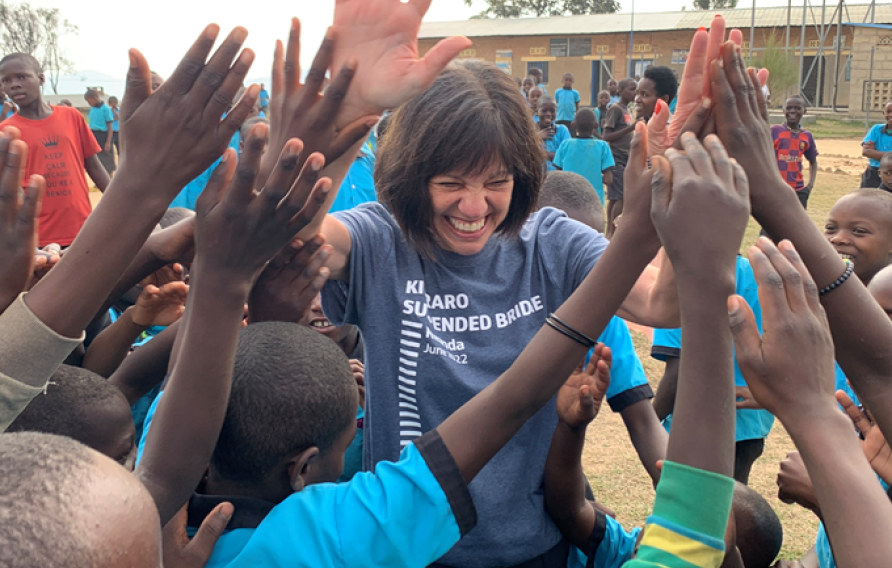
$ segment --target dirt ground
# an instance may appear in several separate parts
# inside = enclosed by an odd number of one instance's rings
[[[819,151],[818,165],[821,171],[854,175],[860,175],[866,167],[868,162],[867,158],[861,157],[861,138],[853,139],[827,139],[815,141]]]

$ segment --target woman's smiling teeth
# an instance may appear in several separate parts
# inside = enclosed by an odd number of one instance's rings
[[[480,230],[484,226],[485,222],[485,218],[479,220],[471,223],[464,222],[454,218],[450,217],[448,219],[454,228],[461,232],[473,233]]]

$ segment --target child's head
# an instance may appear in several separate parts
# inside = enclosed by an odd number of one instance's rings
[[[607,84],[608,90],[611,96],[618,96],[619,92],[618,82],[614,79],[610,79]]]
[[[626,78],[619,82],[617,89],[620,97],[620,102],[627,105],[633,101],[636,97],[637,83],[635,79],[630,78]]]
[[[322,307],[322,303],[321,294],[318,293],[301,320],[297,323],[310,328],[340,345],[351,332],[357,328],[348,324],[340,326],[333,325],[325,316]]]
[[[175,207],[167,209],[159,222],[162,229],[167,228],[187,218],[196,215],[192,210],[182,207]]]
[[[798,128],[801,121],[801,117],[807,113],[807,107],[804,99],[798,96],[792,96],[786,100],[784,108],[785,118],[787,126],[794,128]]]
[[[831,210],[825,225],[824,234],[840,255],[854,263],[854,272],[865,284],[869,283],[873,276],[892,261],[892,194],[883,190],[862,188],[844,196],[837,201]]]
[[[542,129],[550,127],[553,125],[556,115],[556,103],[552,97],[544,96],[539,99],[537,110],[537,112],[539,119],[539,128]]]
[[[0,524],[0,548],[6,558],[13,559],[13,566],[74,566],[96,568],[131,566],[135,568],[156,568],[161,565],[161,543],[160,520],[152,497],[136,477],[103,455],[69,438],[39,433],[7,433],[0,436],[0,508],[4,513],[4,522]]]
[[[574,81],[574,77],[572,73],[565,73],[562,78],[563,89],[572,89]]]
[[[611,96],[610,92],[606,90],[603,90],[598,93],[597,101],[599,107],[605,107],[609,104]]]
[[[535,78],[531,76],[528,76],[523,79],[522,87],[524,94],[529,97],[530,90],[536,87]]]
[[[267,118],[258,116],[254,116],[247,119],[242,125],[240,129],[239,142],[239,152],[243,152],[245,141],[247,140],[252,128],[256,125],[262,123],[267,125],[271,124]]]
[[[636,110],[638,115],[649,119],[654,114],[657,101],[661,100],[668,105],[677,93],[678,85],[676,77],[670,68],[663,66],[650,66],[645,71],[644,76],[637,85]]]
[[[92,89],[88,89],[84,96],[85,101],[92,107],[96,108],[102,106],[102,101],[97,90]]]
[[[564,211],[570,218],[586,225],[599,232],[603,232],[605,223],[603,207],[594,189],[587,179],[576,173],[556,170],[548,173],[540,195],[539,207],[552,207]]]
[[[892,129],[892,101],[888,101],[884,107],[884,117],[887,124],[887,128]]]
[[[736,529],[736,544],[741,556],[745,568],[769,568],[779,553],[783,542],[783,531],[781,523],[773,509],[759,493],[736,481],[732,507]]]
[[[532,76],[535,80],[537,85],[542,84],[543,80],[543,74],[540,68],[529,68],[528,74]]]
[[[523,84],[523,81],[518,77],[513,77],[514,80],[517,85],[518,88],[522,88]]]
[[[0,82],[9,98],[20,107],[25,107],[37,101],[41,101],[41,88],[44,83],[44,75],[41,65],[32,55],[23,53],[14,53],[3,57],[0,61]]]
[[[890,318],[892,320],[892,266],[888,266],[878,272],[871,280],[868,286],[868,290]]]
[[[529,90],[528,96],[528,102],[530,107],[534,112],[538,112],[538,107],[543,94],[542,90],[538,87],[534,87]]]
[[[157,89],[161,87],[165,80],[161,75],[154,71],[151,71],[151,83],[152,91],[156,91]]]
[[[885,187],[892,189],[892,152],[884,154],[880,161],[879,174],[882,182]]]
[[[117,97],[113,96],[110,96],[108,100],[108,105],[113,108],[117,108],[119,102]]]
[[[333,342],[308,328],[293,323],[264,322],[247,326],[241,331],[236,352],[230,400],[222,429],[210,463],[209,483],[218,482],[237,488],[242,493],[277,502],[310,484],[335,481],[341,474],[345,452],[354,437],[358,392],[347,358]]]
[[[593,110],[584,106],[577,111],[573,123],[578,137],[587,138],[591,138],[593,135],[597,125],[597,121]]]
[[[433,258],[434,243],[459,254],[473,254],[480,251],[494,233],[516,235],[534,207],[543,178],[544,150],[528,110],[510,78],[496,66],[478,62],[466,62],[446,68],[427,90],[395,111],[388,131],[378,148],[374,174],[379,200],[391,210],[403,233],[420,253]]]
[[[59,106],[73,107],[73,105],[69,99],[61,99],[59,102]]]
[[[109,457],[129,470],[133,470],[136,456],[135,428],[128,402],[121,392],[104,378],[90,371],[77,367],[62,365],[53,375],[44,393],[37,395],[8,428],[7,432],[38,432],[69,437]]]

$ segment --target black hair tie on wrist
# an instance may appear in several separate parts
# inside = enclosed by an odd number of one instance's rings
[[[854,269],[854,263],[847,259],[845,261],[847,265],[843,274],[835,281],[819,291],[819,295],[822,296],[830,292],[840,286],[848,280],[853,273]]]
[[[559,318],[552,312],[546,319],[546,322],[549,326],[573,340],[590,349],[596,345],[596,342],[589,337],[570,326]]]

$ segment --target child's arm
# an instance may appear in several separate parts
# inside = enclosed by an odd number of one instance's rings
[[[138,348],[121,363],[109,378],[109,382],[118,387],[127,399],[129,404],[132,405],[162,381],[167,376],[170,353],[175,339],[182,323],[182,319],[169,326],[147,343]]]
[[[603,184],[608,186],[613,183],[613,176],[612,169],[607,169],[602,172]]]
[[[808,136],[809,140],[809,147],[804,156],[809,160],[809,181],[806,188],[811,191],[814,187],[818,170],[818,163],[817,159],[818,153],[813,136],[809,132]]]
[[[650,400],[644,399],[636,402],[623,409],[620,413],[630,438],[642,464],[656,487],[660,475],[657,461],[665,459],[669,436],[661,424]]]
[[[853,433],[848,418],[839,412],[834,396],[833,343],[815,283],[790,241],[781,241],[779,249],[763,236],[750,251],[749,257],[759,285],[759,297],[763,312],[764,335],[760,338],[751,310],[742,301],[740,308],[731,314],[731,328],[734,333],[738,363],[756,400],[782,422],[801,454],[809,473],[837,563],[841,566],[881,566],[892,556],[892,541],[875,536],[892,532],[892,506],[870,467]]]
[[[107,153],[111,153],[113,146],[113,130],[114,112],[108,106],[108,120],[106,120],[106,131],[107,135],[104,150]]]
[[[256,100],[257,87],[252,87],[225,118],[220,119],[243,81],[254,55],[247,49],[232,63],[246,36],[244,28],[237,28],[221,45],[211,60],[204,64],[218,33],[218,26],[212,25],[205,30],[168,81],[152,94],[148,63],[138,51],[131,50],[127,90],[121,115],[122,158],[117,176],[74,242],[57,266],[24,297],[28,309],[51,329],[64,337],[78,337],[97,312],[123,270],[139,249],[174,197],[185,184],[209,166],[222,152]]]
[[[190,299],[180,332],[181,350],[155,414],[142,459],[135,472],[154,498],[164,525],[187,500],[199,482],[216,443],[228,403],[237,339],[251,286],[267,262],[317,214],[331,183],[327,178],[317,179],[325,161],[320,154],[311,154],[294,184],[291,170],[303,148],[299,140],[287,143],[278,165],[259,195],[254,195],[254,183],[266,142],[267,125],[258,123],[251,131],[240,161],[236,159],[234,150],[228,149],[199,200],[195,231],[196,257],[192,267]]]
[[[556,404],[559,421],[554,433],[547,458],[544,475],[544,491],[546,510],[569,542],[581,550],[586,552],[589,538],[595,526],[596,515],[594,506],[586,499],[584,494],[585,478],[581,460],[585,439],[586,428],[597,416],[609,385],[610,350],[600,343],[585,370],[578,367],[558,392]]]
[[[654,410],[659,420],[663,420],[669,415],[673,413],[673,411],[677,389],[679,370],[679,358],[672,357],[667,358],[663,376],[660,381],[653,402]]]
[[[102,165],[98,156],[95,154],[84,160],[84,167],[87,174],[99,190],[104,193],[110,183],[110,179],[108,173]]]
[[[846,271],[846,264],[817,228],[778,173],[767,121],[767,113],[758,84],[744,69],[741,56],[733,46],[726,44],[722,49],[723,67],[714,64],[712,69],[717,133],[727,143],[731,153],[745,169],[750,181],[753,216],[775,240],[788,239],[793,242],[819,288],[824,288],[838,279]],[[879,427],[887,437],[892,436],[892,383],[888,379],[892,374],[892,360],[887,353],[892,340],[892,326],[888,318],[858,278],[853,277],[820,298],[831,324],[837,360],[863,401],[874,411]]]
[[[150,285],[143,290],[134,306],[127,308],[116,321],[97,335],[90,345],[84,357],[82,366],[104,377],[110,377],[128,355],[132,345],[143,332],[153,326],[169,326],[176,322],[183,314],[188,286],[183,282],[171,282],[160,288]]]
[[[879,151],[875,149],[875,144],[873,141],[869,141],[862,144],[862,156],[871,159],[877,160],[881,160],[884,154],[884,152]]]
[[[606,142],[611,143],[620,139],[635,129],[637,121],[632,124],[618,129],[613,126],[609,126],[605,123],[604,132],[601,138]]]

